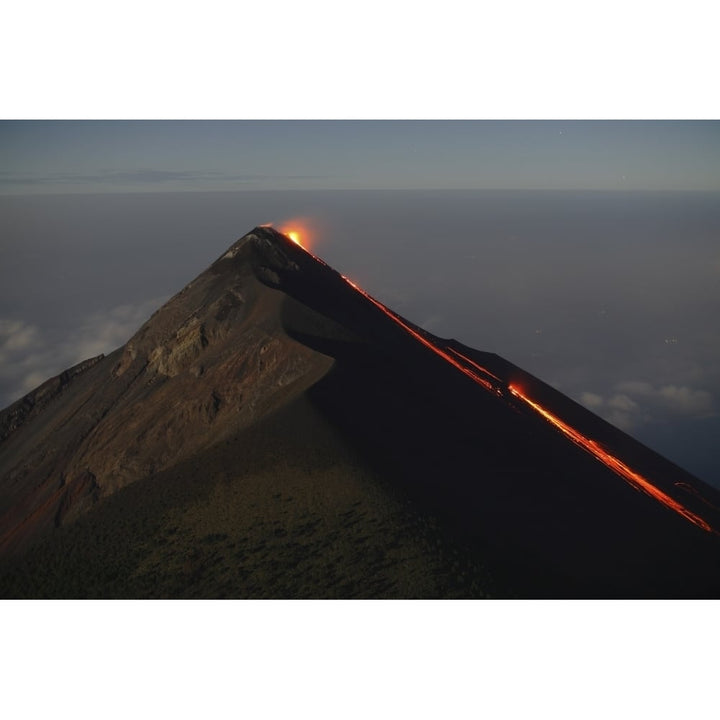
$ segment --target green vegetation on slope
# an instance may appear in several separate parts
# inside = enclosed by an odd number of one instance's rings
[[[52,539],[32,549],[23,559],[5,567],[0,578],[0,595],[18,598],[381,598],[486,597],[494,591],[485,566],[474,553],[452,538],[432,515],[419,510],[360,461],[303,397],[263,422],[188,462],[134,484],[101,501],[95,509],[67,527],[60,528]]]

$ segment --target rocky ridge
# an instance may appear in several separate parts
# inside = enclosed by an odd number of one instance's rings
[[[153,473],[159,472],[253,423],[312,384],[330,368],[333,360],[291,339],[282,326],[280,308],[285,296],[258,281],[253,271],[255,249],[250,232],[156,312],[123,347],[108,355],[85,361],[40,386],[0,415],[0,478],[0,554],[11,554],[79,515],[100,498]],[[72,380],[72,392],[59,395]]]

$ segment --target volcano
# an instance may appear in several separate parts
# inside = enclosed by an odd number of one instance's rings
[[[153,315],[126,344],[109,355],[92,358],[51,379],[0,413],[0,589],[4,597],[442,598],[717,597],[720,593],[720,493],[498,355],[434,336],[392,311],[288,236],[264,225],[248,233]]]

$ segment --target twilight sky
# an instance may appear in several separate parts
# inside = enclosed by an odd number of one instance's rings
[[[0,194],[207,190],[347,189],[558,189],[720,191],[720,121],[283,121],[226,121],[0,121]]]

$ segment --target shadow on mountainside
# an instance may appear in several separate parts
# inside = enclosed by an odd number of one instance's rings
[[[496,587],[485,563],[471,548],[446,533],[434,514],[419,510],[355,454],[302,396],[248,430],[169,470],[135,483],[100,501],[94,510],[3,567],[0,583],[0,597],[12,598],[479,598],[507,594]]]
[[[308,399],[374,469],[426,512],[435,515],[445,531],[489,563],[492,573],[508,594],[532,597],[716,597],[720,592],[718,546],[715,538],[643,495],[547,425],[515,410],[482,389],[469,388],[455,372],[440,372],[433,358],[414,351],[414,346],[388,353],[382,344],[354,343],[309,333],[293,300],[287,300],[283,311],[286,331],[296,339],[336,358],[335,367],[308,391]]]

